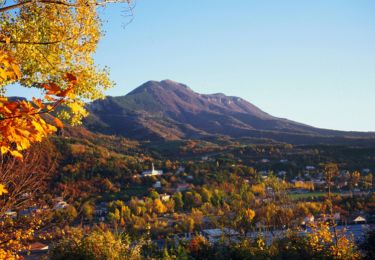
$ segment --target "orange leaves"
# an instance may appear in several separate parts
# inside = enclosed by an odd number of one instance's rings
[[[66,75],[67,83],[67,87],[63,89],[55,83],[41,84],[46,91],[45,99],[55,102],[53,105],[45,105],[42,100],[33,98],[33,102],[22,100],[11,101],[4,97],[0,97],[0,150],[1,154],[9,154],[15,157],[22,159],[21,151],[27,149],[35,142],[39,142],[48,135],[54,133],[57,129],[55,126],[48,123],[41,117],[41,114],[51,112],[55,107],[68,99],[74,97],[73,89],[78,79],[73,75],[69,73]],[[11,79],[16,79],[20,77],[20,73],[16,66],[10,58],[0,51],[0,85]],[[58,128],[63,128],[63,123],[58,119],[54,117],[54,123]]]
[[[62,121],[57,118],[54,118],[54,122],[57,127],[60,128],[64,128],[64,126],[62,122],[60,122]]]
[[[8,192],[4,185],[2,184],[0,184],[0,196],[4,194],[8,193]]]
[[[41,84],[41,87],[45,89],[46,90],[46,94],[45,98],[50,101],[58,101],[58,98],[74,98],[75,96],[73,92],[74,87],[77,83],[77,79],[73,74],[69,73],[67,73],[65,78],[68,84],[67,88],[63,89],[58,85],[52,82],[51,83],[47,83]]]
[[[36,106],[26,100],[10,101],[5,98],[1,98],[0,101],[0,146],[2,154],[10,153],[13,157],[22,158],[21,151],[29,148],[33,142],[39,142],[46,136],[56,131],[55,127],[46,123],[39,113],[42,111],[43,107],[40,100],[35,100],[37,104]]]

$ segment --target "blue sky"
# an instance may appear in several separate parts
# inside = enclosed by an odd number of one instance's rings
[[[170,79],[187,84],[194,90],[201,93],[215,93],[220,92],[234,96],[239,96],[253,103],[272,115],[291,119],[318,127],[345,130],[375,131],[375,122],[373,114],[375,108],[375,1],[324,0],[304,1],[256,0],[229,1],[213,0],[138,0],[134,12],[134,21],[124,28],[129,18],[124,17],[121,8],[114,6],[102,11],[106,35],[100,43],[96,56],[98,64],[109,66],[111,70],[111,78],[117,83],[116,87],[108,91],[108,95],[124,95],[145,81]]]

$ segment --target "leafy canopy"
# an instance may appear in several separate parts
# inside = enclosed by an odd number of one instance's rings
[[[95,65],[93,58],[99,40],[102,35],[100,18],[96,9],[110,3],[125,3],[129,6],[129,0],[100,1],[92,0],[38,0],[26,0],[7,2],[0,0],[0,150],[2,155],[9,153],[13,156],[22,158],[21,151],[29,148],[32,143],[40,141],[63,125],[60,120],[54,118],[53,123],[45,120],[41,115],[53,111],[59,104],[64,104],[58,113],[58,117],[66,120],[73,124],[80,124],[82,117],[87,115],[84,105],[84,101],[103,97],[103,90],[111,87],[112,83],[109,79],[107,68],[102,69]],[[35,99],[31,102],[24,100],[11,100],[6,97],[7,89],[12,88],[15,83],[27,88],[35,88],[41,90],[45,94],[44,98]]]

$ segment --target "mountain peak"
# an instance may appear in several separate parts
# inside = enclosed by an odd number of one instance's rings
[[[187,85],[168,79],[160,81],[152,80],[146,82],[129,93],[128,95],[132,95],[137,94],[144,92],[156,92],[166,90],[171,91],[182,90],[186,91],[187,90],[193,92]]]

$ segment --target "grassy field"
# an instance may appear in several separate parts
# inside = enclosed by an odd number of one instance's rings
[[[308,192],[310,193],[296,194],[290,194],[288,195],[292,198],[291,199],[295,200],[308,198],[313,197],[323,197],[327,195],[327,193],[325,192]],[[336,195],[339,193],[332,193],[332,195]]]

